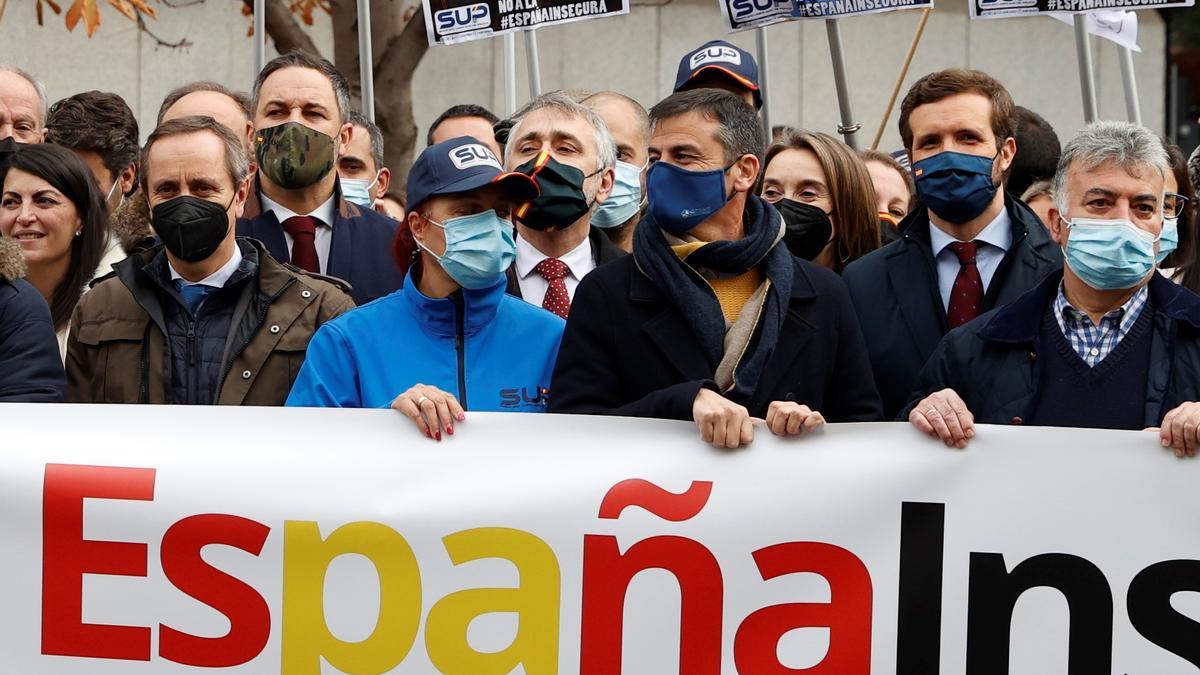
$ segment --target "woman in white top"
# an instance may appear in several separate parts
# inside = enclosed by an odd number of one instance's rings
[[[0,235],[15,239],[22,249],[28,269],[26,280],[35,287],[48,302],[60,345],[60,354],[65,354],[65,343],[71,315],[79,299],[96,272],[108,244],[107,210],[102,195],[88,166],[73,151],[54,145],[22,145],[10,158],[6,169],[0,169]]]

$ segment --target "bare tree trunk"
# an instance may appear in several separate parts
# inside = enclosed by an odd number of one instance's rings
[[[374,67],[377,123],[385,136],[385,163],[392,171],[394,184],[398,186],[397,192],[403,192],[418,144],[417,131],[413,109],[413,76],[428,47],[423,9],[418,7],[402,30],[377,43],[376,58]]]
[[[265,21],[267,34],[274,43],[277,50],[281,55],[293,51],[299,51],[317,56],[321,55],[309,36],[283,0],[265,0],[266,14]],[[244,4],[253,9],[253,0],[244,0]]]

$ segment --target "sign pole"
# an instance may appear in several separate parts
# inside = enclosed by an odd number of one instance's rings
[[[1098,117],[1094,78],[1094,72],[1091,47],[1087,26],[1087,18],[1085,14],[1076,14],[1073,18],[1074,27],[1084,115],[1085,122],[1089,124],[1096,121]]]
[[[357,0],[358,34],[358,44],[360,67],[360,80],[362,112],[369,121],[375,122],[374,88],[373,77],[373,55],[371,27],[370,0]]]
[[[505,104],[506,116],[511,116],[516,110],[516,56],[515,35],[511,32],[503,35],[504,60]]]
[[[892,91],[879,126],[870,148],[876,151],[880,143],[900,90],[909,70],[932,10],[927,7],[922,12],[917,28],[901,69],[900,73]]]
[[[531,98],[540,96],[542,92],[538,46],[535,29],[530,29],[522,32],[524,32],[525,47],[528,72],[529,87]]]
[[[760,94],[762,101],[761,116],[764,129],[764,137],[768,145],[772,142],[773,134],[773,128],[770,114],[768,76],[768,39],[765,27],[759,27],[756,31],[756,47],[759,69],[759,80]]]
[[[1127,47],[1118,46],[1128,121],[1138,125],[1142,125],[1142,119],[1138,97],[1132,50]]]
[[[849,96],[839,24],[837,19],[826,19],[825,21],[841,118],[841,122],[838,127],[838,133],[844,136],[845,143],[854,150],[858,150],[856,134],[862,125],[853,123],[853,115]]]
[[[253,19],[255,76],[261,71],[266,62],[266,25],[265,17],[266,11],[265,4],[265,0],[254,0]]]

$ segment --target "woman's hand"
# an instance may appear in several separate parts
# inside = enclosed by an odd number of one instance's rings
[[[390,407],[406,416],[416,424],[421,432],[429,438],[441,441],[443,429],[448,435],[454,435],[454,423],[465,421],[465,412],[455,396],[432,386],[417,384],[394,399]]]

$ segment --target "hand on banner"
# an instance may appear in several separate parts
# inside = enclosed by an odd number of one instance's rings
[[[417,384],[396,398],[390,407],[408,417],[418,426],[419,430],[429,438],[441,441],[443,428],[448,435],[454,435],[454,422],[465,422],[465,412],[455,396],[432,386]]]
[[[775,401],[770,404],[767,415],[766,423],[772,433],[778,436],[791,436],[814,431],[825,424],[825,420],[820,412],[811,410],[808,406],[789,401]]]
[[[1173,449],[1176,457],[1195,457],[1200,446],[1200,403],[1194,402],[1186,402],[1168,412],[1164,417],[1160,428],[1149,429],[1159,433],[1162,447]]]
[[[969,439],[974,437],[974,417],[956,391],[947,388],[930,395],[917,404],[910,413],[909,420],[917,429],[930,436],[941,440],[949,447],[965,448]]]
[[[701,389],[694,400],[693,407],[694,420],[701,433],[702,440],[719,448],[733,449],[751,443],[753,439],[753,420],[746,408],[731,401],[709,389]]]

